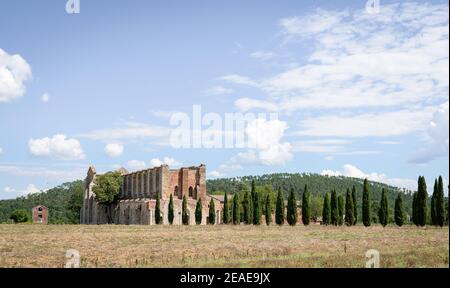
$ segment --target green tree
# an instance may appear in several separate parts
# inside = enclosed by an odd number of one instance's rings
[[[351,193],[349,189],[347,189],[345,203],[345,223],[347,226],[351,226],[354,225],[354,211],[353,198]]]
[[[156,194],[155,215],[155,223],[158,224],[162,224],[163,219],[161,214],[160,199],[160,194],[158,191]]]
[[[215,204],[212,198],[211,199],[209,205],[209,215],[208,220],[210,225],[214,225],[216,220],[215,208]]]
[[[369,185],[367,177],[364,181],[363,188],[363,194],[362,209],[362,213],[363,225],[367,227],[371,225],[371,203],[370,190]]]
[[[224,200],[223,216],[223,220],[224,224],[229,224],[230,222],[230,211],[228,197],[226,192],[225,191]]]
[[[338,225],[339,214],[338,207],[338,199],[337,194],[335,189],[334,188],[331,192],[331,200],[330,204],[331,208],[331,224],[334,225]]]
[[[353,186],[352,191],[352,200],[354,208],[354,212],[353,215],[354,221],[353,225],[356,225],[358,217],[358,211],[357,206],[358,208],[357,201],[357,197],[356,188],[357,187]]]
[[[442,227],[445,224],[446,220],[445,202],[444,193],[443,179],[442,176],[439,176],[438,183],[437,193],[435,201],[436,209],[436,224]]]
[[[173,196],[171,193],[168,207],[168,220],[170,225],[174,224],[173,223],[174,217],[174,209]]]
[[[307,185],[305,185],[302,200],[302,221],[305,226],[309,225],[311,216],[310,209],[310,193],[309,193]]]
[[[83,205],[84,191],[84,186],[82,182],[80,181],[76,181],[72,183],[69,186],[68,192],[70,193],[70,197],[67,204],[67,210],[69,210],[73,216],[71,217],[73,217],[70,222],[73,224],[78,224],[80,220],[80,213]]]
[[[262,210],[261,206],[261,202],[259,198],[259,193],[257,192],[255,192],[253,198],[253,224],[256,225],[260,225],[261,223]]]
[[[240,203],[239,194],[237,193],[235,193],[233,199],[233,211],[232,209],[233,216],[233,224],[235,225],[239,225],[241,221],[240,218]]]
[[[326,193],[324,197],[323,210],[322,217],[322,221],[324,225],[328,225],[331,224],[331,210],[330,197],[328,193]]]
[[[122,181],[121,172],[108,172],[102,175],[98,175],[95,177],[93,191],[95,195],[96,202],[106,208],[106,212],[107,218],[108,223],[113,223],[112,210],[112,205],[117,203],[119,198]]]
[[[268,195],[266,196],[265,209],[265,215],[266,225],[270,225],[272,218],[271,216],[272,212],[271,203],[271,199],[270,195]]]
[[[189,215],[187,207],[187,202],[186,195],[183,195],[182,204],[182,224],[185,225],[189,225]]]
[[[380,225],[381,223],[383,227],[387,225],[389,217],[388,212],[389,211],[387,195],[387,190],[383,188],[382,191],[382,196],[380,202],[380,206],[378,212],[378,214]]]
[[[285,224],[284,223],[285,215],[285,211],[283,195],[281,189],[282,188],[279,188],[277,197],[275,219],[276,220],[276,224],[281,225]]]
[[[420,176],[418,180],[417,203],[417,217],[418,225],[421,226],[425,226],[427,221],[427,198],[428,198],[426,181],[424,176]]]
[[[291,188],[290,194],[288,198],[287,211],[287,223],[288,221],[289,225],[294,226],[296,225],[298,220],[297,207],[297,203],[295,195],[294,188]]]
[[[201,198],[197,201],[196,205],[195,214],[195,221],[197,225],[200,225],[202,221],[202,205]]]
[[[341,195],[339,195],[338,198],[338,225],[341,226],[342,226],[344,222],[344,218],[345,204],[344,197]]]
[[[431,224],[433,225],[437,225],[436,208],[436,201],[435,201],[437,196],[438,182],[436,178],[434,184],[433,189],[433,193],[431,197],[430,210]]]
[[[395,202],[395,221],[396,225],[401,227],[404,224],[405,220],[405,213],[403,205],[402,193],[400,192],[399,192]]]
[[[18,210],[14,210],[12,214],[10,215],[10,219],[14,221],[14,223],[23,223],[28,221],[29,219],[29,215],[27,210],[23,209],[16,209]]]
[[[252,200],[251,193],[247,191],[244,195],[244,200],[243,204],[244,210],[244,223],[247,224],[252,224],[253,220],[252,213]]]
[[[416,192],[414,192],[413,195],[412,212],[412,220],[415,225],[418,225],[418,200],[417,202],[418,196],[417,198],[418,193]]]

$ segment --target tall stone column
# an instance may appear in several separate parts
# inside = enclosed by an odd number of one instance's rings
[[[129,198],[133,199],[134,198],[135,184],[135,173],[133,173],[130,175],[131,181],[131,197]]]

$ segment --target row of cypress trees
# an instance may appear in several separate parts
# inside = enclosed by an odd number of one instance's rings
[[[324,225],[343,225],[352,226],[356,224],[358,219],[357,195],[355,186],[351,189],[347,189],[345,196],[337,194],[335,189],[325,194],[322,213],[322,221]],[[261,225],[262,221],[262,212],[264,208],[266,226],[271,224],[272,205],[270,195],[263,201],[259,200],[260,195],[256,192],[255,181],[252,180],[251,191],[244,194],[243,204],[243,218],[245,224]],[[293,227],[298,222],[297,205],[296,197],[293,189],[289,192],[287,209],[285,209],[283,193],[279,187],[275,205],[275,223],[282,226],[286,222]],[[428,197],[425,178],[421,175],[418,180],[418,191],[413,194],[413,210],[412,217],[413,223],[419,226],[424,226],[427,222],[427,201]],[[441,176],[434,182],[434,190],[431,200],[431,224],[442,227],[445,223],[445,212],[443,180]],[[223,212],[223,224],[241,224],[241,202],[239,194],[235,194],[231,204],[225,192]],[[363,185],[362,206],[362,221],[365,227],[371,226],[371,199],[369,182],[366,178]],[[389,215],[388,190],[383,188],[378,213],[379,222],[384,226],[388,225]],[[406,214],[404,209],[402,196],[399,192],[395,201],[394,220],[398,226],[402,226],[406,220]],[[302,200],[302,221],[304,225],[310,225],[310,194],[305,184]],[[182,203],[182,224],[189,225],[189,215],[187,211],[187,201],[184,195]],[[209,206],[208,224],[215,224],[215,202],[211,199]],[[155,213],[155,220],[157,224],[162,224],[159,193],[157,195]],[[202,204],[200,199],[197,203],[195,213],[196,224],[200,224],[202,217]],[[174,215],[173,198],[171,194],[168,209],[169,224],[173,223]],[[261,207],[262,201],[265,207]]]
[[[155,224],[162,224],[163,222],[162,213],[160,205],[160,196],[158,192],[156,196],[155,215]],[[181,211],[182,223],[184,225],[189,225],[189,215],[187,207],[187,200],[184,194],[182,201],[182,213]],[[197,225],[201,224],[203,214],[202,203],[200,198],[196,203],[195,216],[195,221]],[[215,205],[212,198],[209,204],[208,224],[214,225],[216,220]],[[171,193],[168,206],[168,218],[169,224],[173,225],[174,215],[174,209],[173,196]]]

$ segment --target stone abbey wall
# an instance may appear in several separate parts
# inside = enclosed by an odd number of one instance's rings
[[[163,223],[168,225],[168,205],[171,193],[173,195],[174,203],[174,225],[181,224],[182,198],[186,195],[188,212],[190,216],[190,224],[195,224],[195,209],[197,201],[201,199],[203,208],[202,213],[203,217],[202,224],[206,224],[209,211],[208,206],[211,198],[206,194],[206,168],[204,164],[197,167],[189,167],[171,170],[166,164],[161,166],[130,173],[123,169],[120,170],[122,174],[122,184],[119,202],[111,208],[113,212],[113,219],[115,224],[136,224],[151,225],[155,224],[155,214],[156,196],[159,192]],[[90,167],[85,180],[85,193],[83,206],[80,219],[82,224],[107,224],[107,209],[96,203],[95,198],[95,194],[92,190],[94,183],[96,172],[94,167]],[[220,210],[221,204],[218,200],[214,199],[216,210],[216,222],[220,224]]]

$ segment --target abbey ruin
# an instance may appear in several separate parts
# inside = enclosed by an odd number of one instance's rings
[[[190,224],[195,224],[195,205],[200,198],[203,206],[202,212],[203,218],[201,224],[206,224],[209,209],[208,205],[211,199],[214,201],[216,210],[216,224],[220,223],[221,219],[220,215],[221,207],[220,201],[208,195],[206,189],[206,168],[203,164],[197,167],[189,167],[177,169],[169,169],[168,165],[161,166],[134,172],[129,172],[124,169],[120,169],[122,176],[122,184],[120,192],[120,199],[117,204],[112,207],[113,213],[113,222],[117,224],[136,224],[151,225],[155,224],[155,216],[156,196],[158,192],[160,196],[160,202],[163,224],[168,224],[168,208],[170,196],[172,193],[174,204],[174,225],[180,225],[182,220],[181,214],[183,196],[187,197],[187,208],[189,216]],[[88,170],[85,180],[85,189],[84,200],[81,215],[81,224],[104,224],[108,223],[107,208],[101,205],[97,204],[93,190],[95,184],[96,170],[92,165]]]

